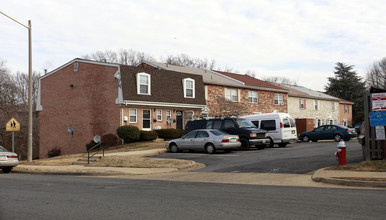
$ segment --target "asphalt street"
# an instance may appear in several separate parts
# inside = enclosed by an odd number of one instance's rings
[[[383,219],[386,211],[386,203],[384,199],[386,195],[385,190],[346,189],[272,186],[240,185],[232,184],[177,182],[165,181],[98,178],[52,175],[11,174],[13,175],[0,175],[0,193],[1,197],[0,206],[0,219],[4,220],[13,219],[169,219]]]
[[[311,172],[321,168],[332,166],[336,166],[338,163],[334,154],[337,150],[338,142],[332,141],[318,141],[320,142],[296,143],[290,144],[283,148],[276,147],[259,150],[252,148],[248,151],[235,151],[228,153],[219,151],[215,154],[207,154],[204,152],[191,152],[167,153],[155,156],[159,158],[169,158],[191,160],[208,165],[205,168],[194,171],[197,172],[229,172],[252,173],[276,173],[303,174]],[[362,149],[360,144],[355,140],[346,141],[347,149],[347,163],[353,163],[362,161]]]

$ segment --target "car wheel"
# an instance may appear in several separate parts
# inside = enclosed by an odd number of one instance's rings
[[[207,144],[205,150],[206,148],[206,152],[209,154],[212,154],[216,152],[216,149],[214,145],[212,144]]]
[[[274,146],[274,142],[272,138],[268,138],[270,139],[270,141],[267,145],[267,147],[272,148]]]
[[[303,135],[302,141],[305,142],[309,142],[310,140],[308,136],[306,134],[304,137]]]
[[[349,141],[351,139],[349,138],[345,138],[344,141]]]
[[[169,150],[173,153],[175,153],[179,152],[179,150],[178,146],[174,143],[172,143],[169,148],[171,149]]]
[[[244,138],[240,140],[241,143],[240,150],[246,151],[244,150],[249,150],[250,146],[249,141],[246,139]]]
[[[12,167],[4,167],[6,168],[2,168],[3,173],[10,173],[12,169]]]
[[[334,139],[337,143],[338,142],[342,139],[342,136],[338,134],[334,135]]]
[[[288,143],[279,143],[279,145],[278,143],[279,147],[283,147],[283,148],[287,146]]]

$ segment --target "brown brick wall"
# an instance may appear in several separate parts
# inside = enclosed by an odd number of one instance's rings
[[[286,113],[287,111],[287,95],[286,93],[266,91],[258,90],[258,103],[248,103],[248,93],[249,89],[231,88],[240,90],[240,102],[234,103],[236,107],[238,106],[239,111],[246,112],[253,115],[253,112],[270,113],[275,110]],[[206,84],[207,88],[206,90],[207,94],[207,98],[206,103],[211,113],[215,114],[217,113],[221,113],[222,106],[220,106],[225,104],[218,101],[218,97],[225,98],[225,88],[228,88],[223,86]],[[274,105],[274,98],[275,94],[283,94],[284,105]]]
[[[74,152],[85,152],[85,145],[96,135],[102,135],[110,133],[116,134],[117,127],[120,126],[120,107],[114,103],[118,95],[117,83],[113,75],[119,70],[115,67],[91,64],[79,62],[79,70],[74,73],[74,64],[65,67],[41,80],[41,104],[43,108],[39,115],[40,137],[39,146],[40,150],[39,157],[43,158],[47,157],[48,151],[56,147],[61,149],[62,154],[66,154],[70,153],[71,139],[71,135],[67,130],[69,126],[74,126],[75,130],[73,138],[74,144]],[[72,89],[70,83],[75,86]]]

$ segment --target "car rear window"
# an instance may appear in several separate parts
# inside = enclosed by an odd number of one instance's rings
[[[283,124],[284,128],[290,128],[291,126],[290,127],[290,122],[288,118],[284,118],[283,120]]]
[[[225,134],[220,131],[216,130],[211,130],[213,131],[209,131],[216,136],[224,135]]]

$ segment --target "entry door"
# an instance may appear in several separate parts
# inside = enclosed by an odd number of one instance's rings
[[[177,122],[176,127],[178,129],[184,129],[183,124],[183,111],[176,111],[177,118],[176,119],[176,124]]]
[[[143,130],[151,130],[151,110],[145,109],[142,110],[143,122]]]

